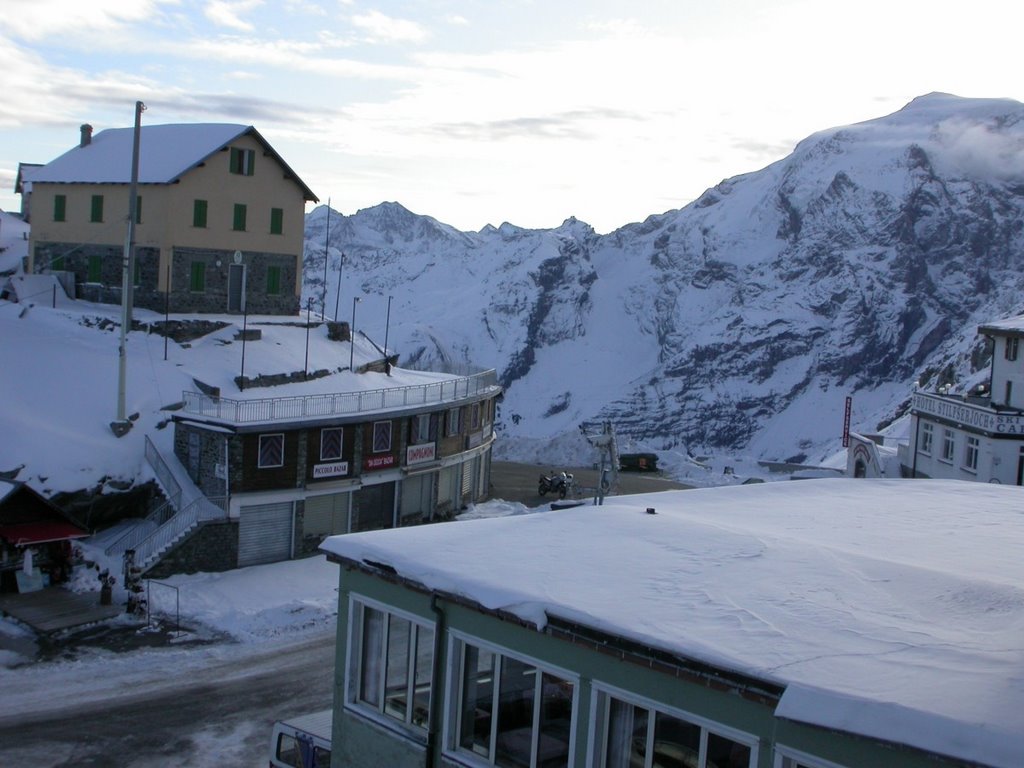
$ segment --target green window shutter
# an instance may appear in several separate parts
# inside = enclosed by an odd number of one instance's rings
[[[191,263],[190,284],[190,290],[193,292],[205,292],[205,263],[201,261],[194,261]]]
[[[250,176],[254,175],[255,150],[246,150],[245,153],[246,160],[245,171],[245,175]]]
[[[267,271],[267,280],[266,291],[268,295],[275,295],[280,293],[280,266],[268,266]]]
[[[230,173],[239,174],[242,172],[241,167],[241,151],[237,148],[234,147],[230,148],[229,167]]]
[[[141,224],[142,220],[142,198],[140,195],[136,195],[135,224]]]
[[[90,221],[98,223],[103,221],[103,195],[92,195],[91,202],[91,214]]]
[[[53,220],[56,222],[62,222],[66,221],[66,196],[62,194],[57,194],[54,199],[54,209]]]
[[[238,231],[246,231],[246,220],[247,208],[245,204],[234,204],[233,230]]]
[[[206,228],[207,224],[207,212],[208,204],[206,200],[200,199],[194,200],[193,217],[193,226],[197,228]]]
[[[273,234],[279,235],[283,233],[283,209],[279,208],[271,208],[270,227],[270,233]]]
[[[91,283],[97,283],[101,282],[102,267],[100,255],[90,255],[88,258],[87,277],[87,281]]]
[[[134,264],[133,285],[141,285],[141,261],[137,253],[134,260]]]

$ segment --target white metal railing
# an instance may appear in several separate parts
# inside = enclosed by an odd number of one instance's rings
[[[365,391],[273,398],[249,399],[241,400],[207,395],[199,392],[187,391],[183,393],[183,409],[185,413],[207,417],[234,424],[268,422],[318,417],[353,415],[404,407],[450,402],[480,394],[498,386],[495,370],[489,370],[475,375],[425,384]]]
[[[157,555],[181,536],[202,521],[225,518],[226,500],[209,498],[201,496],[175,514],[156,530],[135,545],[135,563],[144,570]]]
[[[167,497],[168,501],[175,510],[179,509],[181,500],[182,490],[169,467],[150,438],[146,434],[144,452],[145,458],[153,470]]]

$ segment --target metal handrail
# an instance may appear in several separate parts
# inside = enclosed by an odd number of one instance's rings
[[[144,454],[146,461],[149,463],[162,487],[169,502],[173,503],[175,509],[179,508],[182,490],[173,473],[150,438],[146,434]]]
[[[135,545],[135,561],[144,570],[154,557],[183,534],[202,521],[218,519],[224,519],[226,506],[224,499],[213,499],[203,496],[196,499],[174,515],[156,530]]]
[[[484,393],[498,386],[494,369],[470,376],[419,385],[364,391],[285,397],[240,400],[187,391],[183,392],[183,412],[235,424],[359,414],[405,407],[450,402]]]

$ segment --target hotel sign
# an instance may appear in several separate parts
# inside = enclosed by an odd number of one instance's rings
[[[313,479],[321,479],[325,478],[343,476],[348,474],[348,462],[343,461],[339,462],[333,462],[313,465]]]
[[[953,399],[918,393],[913,397],[913,410],[918,413],[926,414],[969,428],[994,435],[1011,437],[1024,436],[1024,416],[1008,413],[999,413],[990,409],[959,401]]]
[[[426,443],[428,444],[409,446],[407,450],[406,465],[414,465],[434,460],[436,455],[436,447],[434,443]]]

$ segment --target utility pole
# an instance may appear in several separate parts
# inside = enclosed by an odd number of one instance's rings
[[[330,205],[330,196],[327,202],[327,216],[325,240],[325,252],[324,257],[325,261],[324,272],[324,277],[321,307],[321,316],[326,321],[326,307],[327,287],[329,256],[330,217],[331,208]]]
[[[139,167],[141,124],[141,116],[146,107],[142,101],[137,101],[135,107],[135,116],[129,197],[129,208],[126,237],[122,265],[122,310],[119,349],[118,396],[116,419],[110,426],[115,435],[121,437],[131,429],[131,423],[126,417],[126,352],[127,334],[132,322],[132,314],[134,271],[134,230],[137,211],[137,191]]]

